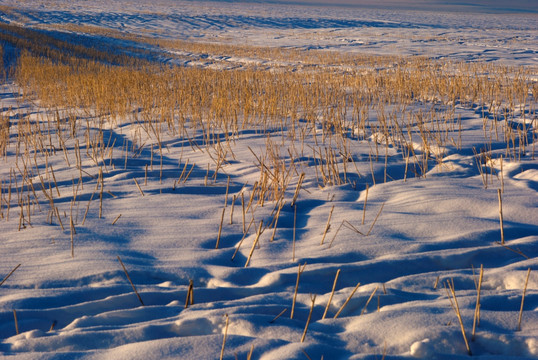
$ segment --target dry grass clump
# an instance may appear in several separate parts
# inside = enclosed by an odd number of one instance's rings
[[[147,51],[136,47],[128,46],[113,46],[102,43],[98,46],[93,46],[94,40],[90,41],[86,37],[69,34],[63,34],[52,32],[45,30],[38,30],[11,24],[0,23],[0,43],[5,43],[9,44],[15,48],[26,51],[35,56],[52,60],[56,63],[62,63],[64,64],[77,62],[79,59],[83,59],[111,64],[117,64],[125,66],[134,66],[139,63],[144,63],[142,57],[137,57],[124,55],[125,53],[142,55],[147,56]]]
[[[397,155],[402,157],[404,176],[425,176],[433,164],[442,164],[448,148],[461,149],[463,128],[456,107],[466,106],[484,110],[483,121],[484,148],[475,156],[486,186],[495,175],[490,164],[493,159],[492,142],[504,142],[506,159],[516,161],[529,152],[533,155],[537,128],[520,119],[535,117],[538,84],[531,78],[532,69],[504,67],[478,63],[443,63],[419,57],[405,58],[362,56],[293,50],[178,42],[165,45],[193,52],[289,60],[280,65],[285,71],[272,71],[255,66],[224,70],[199,67],[174,67],[133,58],[59,40],[50,33],[2,24],[0,34],[2,39],[22,49],[12,76],[26,101],[38,99],[43,111],[38,122],[19,110],[15,126],[10,126],[6,115],[0,116],[0,150],[5,156],[10,150],[16,154],[16,165],[10,170],[10,178],[2,182],[0,216],[7,219],[14,208],[18,208],[20,230],[31,224],[33,213],[44,205],[48,212],[47,221],[62,226],[67,219],[78,227],[78,193],[84,186],[83,179],[90,174],[97,187],[85,207],[83,224],[92,201],[99,191],[99,214],[101,219],[106,175],[110,168],[128,168],[131,160],[151,146],[151,164],[145,164],[144,187],[148,180],[148,167],[160,161],[159,182],[163,182],[163,138],[168,137],[185,140],[193,150],[206,152],[214,162],[208,165],[204,185],[212,185],[231,160],[236,160],[236,141],[252,130],[265,136],[265,143],[250,151],[260,174],[248,194],[241,193],[243,235],[247,232],[245,215],[269,201],[274,202],[273,220],[258,228],[259,235],[268,227],[273,227],[271,241],[275,236],[279,215],[292,185],[295,190],[291,204],[295,203],[303,182],[312,181],[322,187],[362,181],[366,187],[394,179],[389,166]],[[49,159],[54,156],[64,157],[66,166],[75,166],[80,174],[73,180],[73,203],[63,221],[56,199],[61,196]],[[172,189],[187,182],[196,165],[188,159],[180,162]],[[133,132],[120,144],[105,132],[109,127],[124,124],[134,124]],[[357,156],[357,145],[370,150],[366,160]],[[89,159],[95,170],[89,172],[82,164]],[[143,195],[142,183],[134,180],[138,192]],[[233,205],[239,197],[233,200],[229,222],[233,222]],[[331,226],[329,216],[324,237]],[[223,231],[224,209],[219,232]],[[298,62],[317,66],[297,66]],[[82,32],[101,32],[84,28]]]

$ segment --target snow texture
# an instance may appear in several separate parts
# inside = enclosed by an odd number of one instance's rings
[[[0,278],[4,278],[17,264],[22,264],[0,287],[0,357],[10,359],[218,359],[226,330],[225,359],[245,359],[253,346],[253,359],[381,359],[468,359],[460,328],[445,287],[452,278],[469,341],[476,301],[476,278],[481,264],[484,268],[481,301],[481,321],[470,347],[475,357],[486,359],[538,359],[538,164],[528,147],[520,162],[504,162],[504,232],[506,247],[500,245],[497,187],[502,186],[497,175],[485,190],[471,149],[482,147],[482,109],[458,106],[465,134],[461,148],[438,149],[444,160],[433,164],[425,177],[402,177],[403,158],[390,154],[389,181],[383,183],[383,164],[373,170],[379,181],[369,188],[365,224],[361,225],[368,179],[357,177],[356,183],[321,187],[313,180],[313,159],[306,154],[294,165],[307,175],[297,198],[295,256],[292,260],[294,211],[288,204],[282,208],[274,241],[270,242],[271,230],[263,231],[255,248],[256,224],[249,231],[233,261],[232,256],[243,238],[240,193],[249,194],[259,174],[255,157],[248,147],[261,152],[265,136],[255,132],[237,139],[234,149],[236,160],[224,165],[221,172],[206,185],[206,166],[196,165],[189,180],[173,189],[181,165],[214,163],[208,154],[172,137],[164,141],[162,181],[157,151],[145,185],[143,168],[150,163],[150,145],[157,140],[148,136],[144,150],[123,165],[121,143],[135,128],[134,124],[109,125],[106,135],[118,139],[116,165],[104,171],[103,219],[98,217],[98,199],[89,200],[97,185],[98,169],[87,160],[84,187],[78,192],[81,206],[76,209],[75,257],[71,258],[69,225],[62,232],[55,217],[50,225],[46,211],[32,215],[32,223],[19,231],[18,206],[12,207],[9,221],[0,221]],[[32,27],[67,23],[98,26],[136,34],[223,43],[326,49],[360,53],[414,55],[470,61],[480,60],[512,65],[537,66],[538,34],[536,14],[474,13],[396,10],[367,7],[333,7],[185,1],[42,1],[1,2],[18,7],[20,15],[0,11],[3,22],[19,22]],[[55,201],[64,225],[69,223],[70,206],[79,171],[67,165],[61,152],[50,158],[60,193]],[[0,90],[0,107],[6,116],[21,109],[37,122],[41,118],[38,104],[22,103],[10,83]],[[369,139],[355,140],[354,154],[360,173],[369,174],[368,150],[377,142],[386,142],[374,133]],[[15,151],[12,147],[0,162],[0,176],[5,186],[15,165]],[[256,208],[255,221],[271,222],[274,202]],[[229,177],[229,193],[219,250],[215,245]],[[525,278],[530,268],[520,332],[516,331]],[[337,270],[341,270],[327,318],[322,319]],[[140,303],[116,257],[120,256],[145,306]],[[293,318],[290,314],[299,266],[303,264]],[[317,294],[305,342],[301,342],[313,295]],[[325,244],[320,245],[331,207],[335,206]],[[185,308],[189,280],[193,279],[193,305]],[[337,318],[333,318],[358,283],[362,284]],[[291,201],[299,176],[286,192],[286,201]],[[227,58],[235,65],[257,60],[245,58]],[[161,48],[161,61],[170,62],[175,58]],[[373,226],[368,236],[360,235],[349,226],[338,226],[345,221],[364,234]],[[233,224],[229,225],[233,195],[236,199]],[[20,334],[15,334],[13,309],[17,315]],[[251,248],[255,249],[248,268],[244,266]],[[80,222],[88,203],[90,208],[84,225]],[[532,129],[537,120],[520,118]],[[137,178],[144,193],[143,197],[132,179]],[[500,171],[498,162],[487,167]]]

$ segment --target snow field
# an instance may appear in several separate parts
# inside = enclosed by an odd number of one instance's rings
[[[212,359],[219,358],[224,342],[224,358],[295,359],[346,359],[469,358],[458,319],[447,294],[447,281],[453,281],[464,328],[474,357],[493,359],[532,359],[538,355],[537,190],[535,83],[530,69],[519,84],[530,84],[520,104],[500,98],[498,106],[477,98],[448,99],[415,92],[407,104],[371,103],[357,108],[350,102],[345,106],[334,96],[335,105],[277,113],[266,122],[231,99],[221,108],[220,117],[204,109],[206,129],[197,124],[195,106],[176,112],[172,127],[159,114],[164,96],[142,97],[143,105],[134,101],[123,117],[100,111],[96,97],[92,106],[69,107],[72,94],[85,95],[83,85],[54,99],[55,91],[39,92],[39,81],[33,88],[14,83],[4,84],[0,92],[2,116],[10,121],[1,167],[2,278],[21,264],[0,287],[0,350],[4,358],[53,359]],[[65,12],[53,12],[50,6],[20,9],[36,23],[79,21],[107,28],[121,23],[135,33],[155,29],[192,31],[221,40],[225,31],[234,39],[278,30],[283,44],[293,45],[300,36],[312,35],[304,41],[312,46],[321,35],[289,28],[291,20],[283,16],[275,23],[270,16],[250,17],[259,7],[235,4],[224,12],[244,6],[235,21],[216,19],[215,8],[189,4],[185,11],[196,20],[190,29],[174,18],[105,6],[100,21],[85,8],[63,2]],[[338,10],[332,10],[337,24],[308,9],[304,18],[319,17],[319,32],[330,32],[344,25]],[[328,73],[329,64],[304,69],[276,60],[285,73]],[[484,270],[480,299],[480,323],[471,341],[480,265]],[[374,31],[394,14],[381,12],[380,18],[366,25],[350,24],[352,32]],[[234,108],[244,129],[226,132],[215,119],[228,119],[231,113]],[[532,58],[517,59],[505,47],[501,57],[521,66],[533,62]],[[502,189],[504,247],[500,235],[498,189]],[[355,89],[323,86],[327,94],[349,94]],[[258,79],[275,63],[255,62]],[[119,255],[145,306],[141,305],[118,259]],[[353,76],[368,79],[369,70],[359,63]],[[384,80],[391,79],[390,66],[382,60],[375,72],[387,71]],[[453,30],[468,37],[477,36],[456,22]],[[398,19],[382,31],[407,29]],[[216,104],[227,96],[214,91],[207,96]],[[260,103],[272,89],[267,86],[252,103]],[[202,60],[191,71],[212,71]],[[517,331],[524,288],[525,292],[521,331]],[[308,78],[314,84],[322,79],[332,86],[333,77]],[[193,303],[185,307],[191,279]],[[517,31],[534,36],[522,21]],[[315,301],[305,337],[301,342],[315,294]],[[155,81],[151,94],[165,94]],[[457,67],[427,74],[457,73]],[[22,97],[20,93],[32,89],[39,95]],[[454,59],[469,59],[456,48]],[[455,48],[434,45],[436,53]],[[250,62],[248,57],[238,57],[233,64]],[[495,78],[497,66],[490,66],[490,78]],[[301,8],[290,8],[300,18]],[[12,310],[16,310],[18,335]],[[278,185],[273,199],[271,185]],[[294,90],[290,85],[281,98]],[[28,73],[38,80],[40,72]]]

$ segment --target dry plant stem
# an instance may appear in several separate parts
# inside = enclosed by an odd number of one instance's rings
[[[330,227],[330,222],[335,205],[333,205],[330,212],[326,225],[325,229],[323,233],[322,239],[320,245],[323,245],[326,235]]]
[[[376,286],[376,287],[370,296],[365,305],[362,311],[361,310],[361,315],[363,315],[366,311],[367,307],[369,303],[370,302],[377,291],[379,287],[380,286]]]
[[[439,283],[440,277],[439,275],[438,275],[434,284],[433,288],[436,289],[437,289]]]
[[[223,206],[227,207],[228,198],[229,190],[230,180],[230,176],[228,176],[226,189],[225,198],[225,205]]]
[[[225,314],[226,319],[224,336],[223,341],[223,342],[220,354],[220,360],[222,360],[224,356],[224,353],[227,336],[228,329],[229,323],[229,318],[228,314]]]
[[[294,216],[293,229],[292,248],[292,262],[296,261],[295,260],[295,251],[296,233],[296,227],[297,209],[297,205],[295,205],[294,208]]]
[[[300,263],[298,266],[298,270],[296,284],[293,298],[291,311],[290,315],[290,319],[293,319],[294,311],[298,289],[300,278],[301,275],[305,268],[307,263],[305,262],[302,267]]]
[[[65,230],[62,222],[61,219],[58,208],[59,207],[55,207],[55,213],[61,227],[62,231],[64,231]]]
[[[237,247],[231,259],[233,261],[243,242],[246,237],[249,230],[254,221],[254,218],[252,218],[242,238],[237,246]]]
[[[146,163],[145,168],[144,181],[144,185],[147,186],[147,180],[148,176],[147,178],[148,170],[148,166]]]
[[[0,286],[2,286],[7,279],[22,265],[20,264],[19,264],[14,268],[10,271],[10,272],[2,281],[1,283],[0,281]]]
[[[189,304],[192,305],[193,305],[194,301],[193,300],[193,282],[192,278],[189,282],[189,285],[185,303],[185,308],[188,308]]]
[[[114,220],[111,225],[115,225],[116,222],[121,218],[122,214],[120,213]]]
[[[120,257],[118,255],[117,258],[123,269],[125,273],[127,278],[131,285],[138,299],[142,305],[143,306],[145,306],[138,292],[129,275],[126,268],[123,263]]]
[[[263,220],[261,220],[260,223],[256,236],[249,254],[246,262],[244,266],[245,268],[248,267],[250,261],[256,246],[259,240],[259,238],[262,232],[263,226]]]
[[[521,331],[521,324],[523,312],[525,296],[527,288],[529,278],[531,270],[531,268],[528,268],[524,287],[523,292],[520,310],[519,314],[518,321],[517,331]]]
[[[90,197],[83,217],[82,226],[86,223],[85,222],[89,209],[90,205],[94,195],[95,195],[95,190]]]
[[[101,181],[100,194],[99,211],[99,219],[103,218],[102,217],[102,213],[103,197],[104,185],[103,180],[102,171],[100,168],[101,176]]]
[[[292,202],[291,203],[291,207],[293,207],[294,206],[296,201],[304,179],[305,175],[305,173],[301,173],[300,177],[298,181],[297,185]]]
[[[474,318],[473,323],[472,336],[471,340],[474,341],[475,339],[475,335],[476,327],[480,325],[480,298],[481,288],[483,277],[483,266],[481,263],[479,279],[477,287],[477,301],[475,309]]]
[[[273,242],[276,234],[276,231],[279,217],[281,210],[285,204],[285,201],[283,201],[278,207],[277,213],[276,213],[275,217],[275,221],[273,229],[273,232],[271,237],[270,242]]]
[[[301,343],[304,342],[309,324],[312,316],[313,310],[315,305],[316,295],[311,296],[311,306],[307,320],[303,334],[302,333]]]
[[[338,269],[336,273],[332,288],[331,293],[322,317],[322,321],[326,316],[330,307],[334,293],[336,286],[337,280],[339,276],[340,272],[340,269]]]
[[[284,309],[276,316],[270,321],[269,322],[269,323],[273,323],[287,311],[287,308]]]
[[[340,308],[336,314],[335,314],[333,318],[336,319],[340,314],[351,299],[355,293],[358,289],[360,285],[360,281],[353,290],[352,292],[341,307]]]
[[[351,230],[363,236],[367,236],[364,234],[360,231],[348,221],[346,220],[345,219],[342,223],[342,225]]]
[[[505,242],[504,237],[503,221],[502,202],[501,189],[498,189],[498,193],[499,209],[500,228],[501,234],[501,243],[503,246]]]
[[[73,222],[72,216],[70,216],[70,230],[71,248],[71,257],[74,258],[74,240],[75,228]]]
[[[312,360],[312,358],[308,355],[304,349],[301,349],[301,350],[308,360]],[[323,360],[323,356],[322,354],[321,360]]]
[[[504,179],[503,162],[503,158],[501,154],[501,160],[500,158],[501,166],[501,191],[504,195]]]
[[[462,318],[461,314],[457,300],[453,282],[453,280],[447,280],[448,289],[450,290],[450,294],[452,297],[451,299],[449,295],[450,300],[454,310],[456,313],[460,326],[465,345],[469,355],[472,356],[472,353],[466,336]]]
[[[215,249],[218,249],[219,247],[220,240],[222,231],[223,224],[225,212],[226,206],[225,206],[222,211],[220,223],[218,233]]]
[[[254,349],[254,344],[252,344],[249,352],[247,355],[247,360],[251,360],[252,358],[253,353]]]
[[[494,242],[502,246],[506,249],[511,251],[517,254],[522,256],[527,259],[530,259],[530,257],[525,254],[518,249],[513,249],[507,246],[502,244],[499,242]]]
[[[367,237],[371,232],[376,222],[382,211],[384,207],[385,203],[383,203],[374,220],[367,233],[366,234]]]
[[[16,335],[19,335],[19,329],[18,324],[17,313],[15,309],[13,309],[14,322],[15,326]]]
[[[336,237],[344,223],[344,221],[342,221],[340,225],[337,229],[333,237],[330,242],[328,247],[331,248],[332,244],[334,241]]]
[[[236,197],[234,194],[231,206],[230,215],[230,220],[229,224],[232,225],[233,223],[233,216],[235,204],[236,198]]]
[[[135,179],[137,178],[133,178],[134,181],[139,191],[142,196],[145,196],[144,193],[141,188],[137,180]]]
[[[363,208],[363,213],[361,225],[364,225],[365,221],[366,208],[368,196],[369,187],[367,183],[366,185],[366,187],[365,198]]]
[[[246,230],[245,213],[245,204],[244,197],[244,193],[242,190],[241,195],[242,213],[243,232],[243,234],[246,234]]]

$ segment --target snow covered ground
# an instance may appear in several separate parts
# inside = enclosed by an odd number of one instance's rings
[[[489,156],[479,168],[474,150],[488,149],[483,120],[496,116],[479,104],[457,104],[455,118],[461,119],[461,138],[440,149],[412,143],[417,154],[430,151],[436,155],[423,175],[413,173],[400,148],[373,131],[369,136],[350,136],[350,159],[338,164],[344,182],[321,184],[315,151],[324,129],[303,143],[291,141],[276,130],[266,134],[261,128],[245,129],[233,143],[234,157],[216,169],[215,154],[192,145],[191,140],[170,136],[160,139],[141,131],[137,123],[117,122],[104,125],[105,139],[115,151],[99,166],[83,152],[81,171],[76,166],[76,143],[84,144],[84,135],[71,138],[48,158],[39,175],[30,170],[38,202],[19,206],[16,195],[30,193],[21,176],[34,165],[21,160],[24,146],[17,150],[15,129],[27,119],[39,123],[51,115],[37,102],[21,102],[16,86],[8,82],[0,90],[0,110],[13,123],[7,153],[0,161],[1,196],[0,213],[0,297],[0,357],[25,359],[218,359],[222,350],[224,359],[457,359],[470,358],[449,288],[452,284],[472,357],[487,359],[538,359],[538,162],[536,158],[536,96],[510,117],[515,132],[528,131],[528,145],[510,147],[508,157],[504,141],[489,138]],[[42,1],[0,2],[13,8],[0,10],[1,20],[50,29],[62,24],[92,25],[145,36],[219,43],[274,46],[391,55],[423,55],[439,58],[536,67],[538,63],[537,13],[508,14],[416,12],[394,9],[303,6],[185,1]],[[248,203],[268,152],[267,138],[271,139],[292,174],[283,202]],[[40,191],[40,175],[53,194],[57,214],[50,211],[46,195]],[[471,338],[481,265],[480,320]],[[503,230],[505,245],[501,245],[498,189],[502,189]],[[171,50],[155,48],[165,61],[172,61]],[[227,61],[244,64],[254,59],[228,57]],[[191,279],[193,303],[186,307]],[[436,104],[425,102],[413,106],[428,109]],[[124,158],[124,144],[134,148]],[[371,160],[379,144],[379,159]]]

